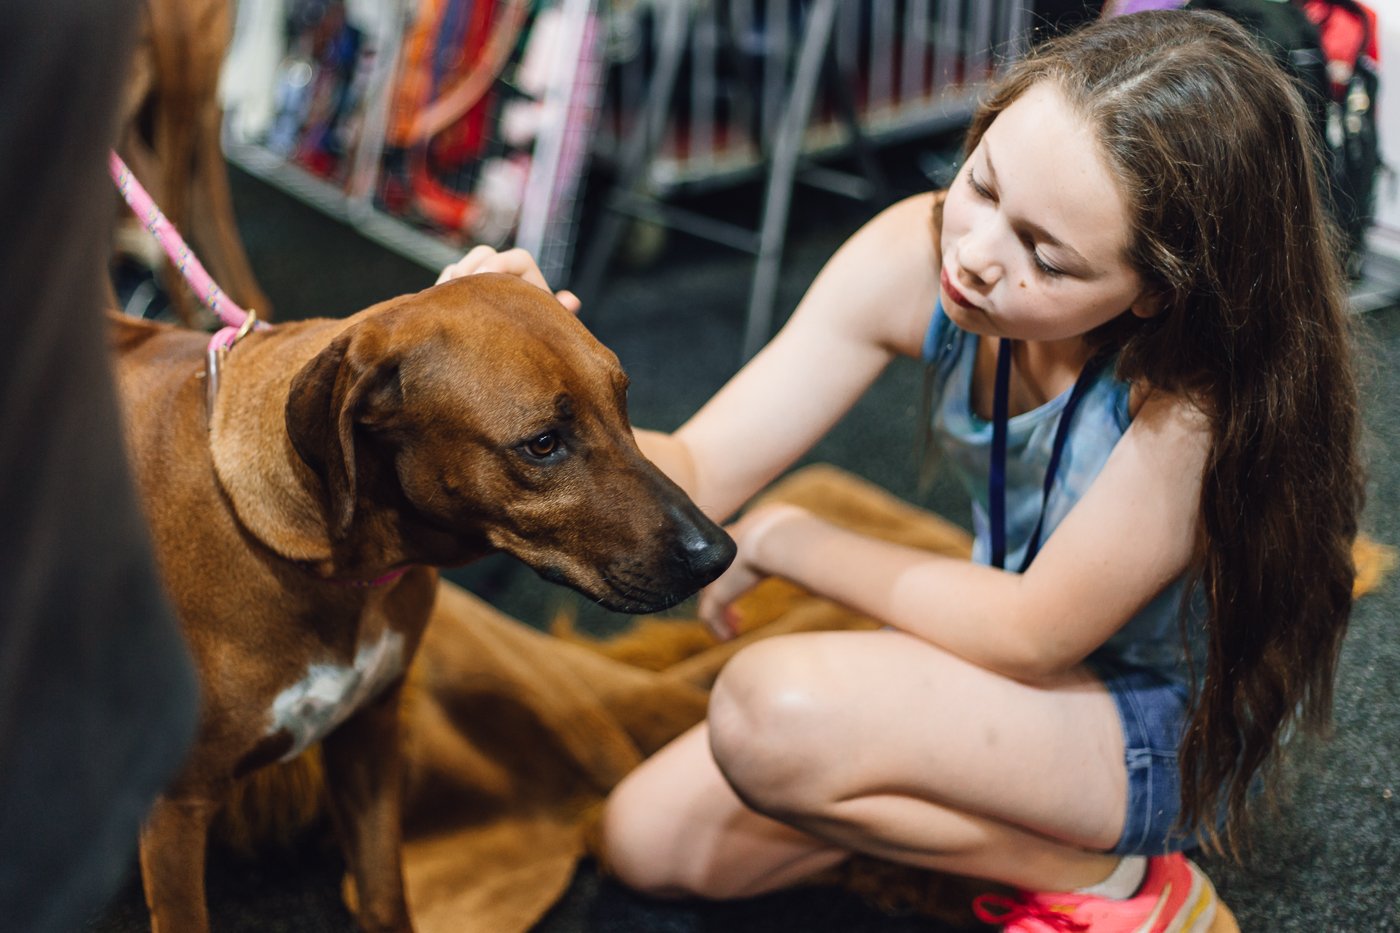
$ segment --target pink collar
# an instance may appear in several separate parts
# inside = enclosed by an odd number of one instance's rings
[[[330,582],[338,586],[350,588],[374,588],[392,583],[398,580],[413,567],[409,566],[392,570],[375,579],[369,580],[331,579]]]

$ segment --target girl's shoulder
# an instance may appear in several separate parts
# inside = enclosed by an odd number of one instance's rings
[[[908,197],[884,209],[845,241],[809,291],[810,303],[823,309],[815,316],[846,333],[879,344],[901,355],[918,356],[938,292],[941,257],[938,241],[942,199],[941,193],[930,192]]]
[[[1208,445],[1213,429],[1212,418],[1197,402],[1185,394],[1166,392],[1136,380],[1128,386],[1128,410],[1132,423],[1155,435],[1172,437],[1179,441],[1191,440],[1196,445]]]
[[[903,274],[907,282],[906,293],[919,296],[913,308],[914,313],[899,323],[899,329],[893,336],[896,348],[903,355],[920,357],[926,345],[931,316],[935,317],[942,260],[941,244],[942,212],[946,191],[931,191],[907,198],[886,210],[888,221],[882,231],[886,255],[903,255]]]

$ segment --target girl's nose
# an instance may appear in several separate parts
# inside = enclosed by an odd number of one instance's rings
[[[957,255],[960,284],[964,287],[979,290],[989,288],[999,280],[1002,270],[993,250],[993,236],[985,224],[969,230],[958,242]]]

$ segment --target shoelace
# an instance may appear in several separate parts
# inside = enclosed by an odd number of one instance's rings
[[[1089,929],[1088,925],[1076,920],[1068,913],[1051,905],[994,894],[983,894],[974,899],[972,907],[978,919],[985,923],[1004,927],[1025,920],[1033,920],[1045,924],[1048,928],[1066,933],[1080,933]]]

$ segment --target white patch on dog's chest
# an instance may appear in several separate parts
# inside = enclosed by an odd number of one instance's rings
[[[293,737],[293,746],[280,760],[288,761],[328,734],[364,703],[376,695],[404,671],[403,635],[387,630],[376,643],[360,645],[352,665],[317,663],[310,665],[305,676],[274,699],[270,712],[271,725],[269,735],[284,731]]]

